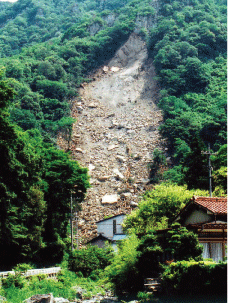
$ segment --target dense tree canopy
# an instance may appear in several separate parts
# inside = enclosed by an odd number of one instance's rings
[[[70,156],[64,152],[56,149],[50,144],[44,143],[42,138],[37,130],[33,130],[25,132],[15,125],[10,122],[9,115],[7,110],[9,102],[13,95],[13,91],[8,84],[1,79],[0,84],[0,99],[1,103],[0,112],[0,151],[1,155],[0,176],[0,191],[1,195],[0,202],[1,206],[0,211],[0,219],[1,267],[6,267],[20,261],[26,261],[31,260],[39,262],[41,258],[49,255],[53,258],[61,258],[61,250],[60,241],[67,237],[67,232],[66,228],[68,223],[70,207],[70,196],[72,191],[77,198],[80,204],[89,185],[87,173],[87,169],[80,167],[78,163],[70,159]],[[59,246],[59,253],[57,250],[57,246]],[[55,251],[51,248],[55,247]]]
[[[0,259],[7,264],[9,260],[22,261],[38,257],[47,259],[57,253],[61,255],[67,233],[67,225],[70,193],[74,192],[79,203],[82,199],[88,186],[87,170],[82,168],[65,153],[52,146],[58,131],[65,132],[69,142],[73,120],[70,116],[72,102],[77,95],[77,89],[83,81],[90,81],[88,74],[111,58],[119,47],[124,43],[135,28],[138,20],[143,16],[150,17],[155,21],[151,29],[141,28],[139,35],[146,41],[150,56],[153,60],[161,88],[159,106],[162,110],[164,119],[159,131],[169,147],[167,154],[155,149],[151,167],[151,182],[155,184],[161,181],[170,181],[181,186],[162,184],[146,195],[139,207],[129,218],[126,227],[134,227],[139,235],[153,227],[163,227],[168,224],[193,193],[186,189],[204,189],[208,189],[208,158],[201,152],[207,149],[209,144],[213,152],[218,152],[212,157],[215,194],[224,195],[226,191],[226,64],[226,4],[224,0],[162,0],[157,12],[151,0],[59,0],[18,0],[15,4],[0,3],[0,67],[4,67],[0,83],[0,145],[1,158],[0,181],[1,204],[0,215],[0,240],[3,247]],[[167,156],[171,157],[170,162],[165,161]]]
[[[161,11],[162,15],[158,22],[158,26],[152,29],[150,36],[150,48],[162,88],[160,106],[164,114],[164,122],[160,128],[161,133],[167,140],[174,167],[164,175],[164,179],[170,179],[180,184],[187,183],[190,188],[208,188],[208,172],[206,156],[200,155],[202,150],[206,150],[209,142],[213,151],[218,151],[220,147],[226,143],[226,26],[226,10],[224,1],[195,1],[164,1]]]

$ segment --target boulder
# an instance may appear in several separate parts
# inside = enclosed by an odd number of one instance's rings
[[[122,197],[126,199],[131,197],[133,195],[129,192],[125,193],[122,193],[121,196]]]
[[[106,181],[111,177],[109,176],[100,176],[102,177],[98,177],[98,180],[102,182]]]
[[[75,152],[82,153],[83,155],[83,152],[81,148],[77,148],[76,147]]]
[[[53,294],[51,293],[49,294],[39,294],[35,295],[24,301],[24,303],[54,303],[54,301]]]
[[[108,66],[104,66],[103,68],[103,72],[106,73],[109,71],[109,67]]]
[[[139,204],[133,201],[131,201],[130,204],[132,207],[137,207],[138,205]]]
[[[117,72],[121,69],[118,67],[117,67],[114,66],[109,69],[113,72]]]
[[[102,204],[113,204],[118,202],[119,198],[119,196],[117,194],[109,195],[106,194],[106,195],[102,197]]]
[[[93,102],[92,102],[87,106],[90,108],[97,108],[97,104],[96,104]]]
[[[58,298],[54,298],[54,303],[70,303],[68,299],[63,298],[59,297],[60,298],[56,297]]]
[[[116,157],[119,161],[124,162],[126,161],[126,158],[120,155],[117,155]]]
[[[113,145],[108,146],[108,151],[110,151],[118,147],[118,146],[113,144]]]
[[[113,173],[115,174],[115,177],[121,180],[125,179],[124,178],[124,175],[117,169],[113,169]]]

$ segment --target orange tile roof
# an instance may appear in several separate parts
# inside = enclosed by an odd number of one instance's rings
[[[194,196],[193,198],[193,202],[203,207],[216,214],[222,214],[226,215],[227,213],[227,197],[202,197]]]

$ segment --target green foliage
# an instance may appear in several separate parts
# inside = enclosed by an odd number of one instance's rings
[[[104,269],[104,268],[110,264],[113,257],[113,251],[111,247],[107,246],[104,248],[99,248],[96,246],[88,246],[87,248],[83,248],[79,250],[75,250],[70,254],[69,261],[69,269],[77,273],[80,272],[86,277],[90,276],[90,278],[96,279],[99,275],[99,271]]]
[[[10,122],[7,105],[12,97],[13,91],[5,81],[0,80],[0,95],[1,99],[0,118],[0,146],[1,158],[0,191],[1,195],[0,202],[1,206],[0,211],[0,242],[4,249],[0,252],[1,262],[1,268],[5,269],[20,262],[33,261],[39,262],[46,261],[51,258],[61,260],[66,245],[63,240],[67,235],[67,229],[70,207],[70,194],[72,190],[77,198],[77,203],[80,203],[84,197],[86,190],[89,186],[87,169],[80,167],[78,163],[70,159],[69,155],[55,148],[50,144],[45,143],[37,130],[23,132],[21,129]]]
[[[188,231],[186,227],[181,227],[179,223],[175,223],[171,225],[171,229],[167,233],[166,247],[166,251],[171,253],[174,258],[179,261],[183,260],[187,260],[191,258],[197,260],[201,259],[202,249],[199,243],[198,237],[192,232]]]
[[[197,262],[193,260],[191,261],[181,261],[173,263],[166,267],[163,273],[162,287],[165,293],[173,295],[177,294],[180,295],[195,295],[200,294],[211,295],[215,294],[220,295],[226,295],[227,289],[226,279],[227,273],[227,263],[201,262],[203,261]]]
[[[156,183],[161,180],[162,180],[163,174],[164,171],[167,165],[166,158],[163,152],[158,149],[155,149],[153,153],[152,164],[151,162],[150,169],[150,178],[151,182]]]
[[[209,141],[214,151],[218,151],[221,145],[226,143],[226,74],[225,66],[226,58],[226,23],[224,6],[219,1],[167,1],[161,9],[161,16],[156,27],[151,30],[149,46],[159,78],[162,89],[162,96],[159,105],[164,115],[164,121],[160,128],[161,135],[168,140],[169,152],[172,157],[172,161],[175,166],[158,178],[168,180],[176,181],[179,185],[187,183],[189,188],[208,188],[208,176],[205,156],[200,155],[201,150],[205,150]]]
[[[104,294],[105,292],[103,288],[93,281],[89,279],[79,277],[74,273],[67,270],[61,270],[57,277],[57,280],[42,277],[38,275],[27,278],[20,276],[20,280],[22,280],[24,284],[17,284],[18,280],[15,276],[10,276],[4,280],[3,286],[1,290],[2,295],[7,298],[7,302],[14,303],[22,303],[22,302],[35,294],[45,294],[52,293],[54,297],[62,297],[72,302],[77,299],[77,290],[79,287],[85,289],[85,296],[88,295],[92,296],[98,293]]]
[[[137,249],[140,252],[137,264],[136,265],[139,271],[141,280],[141,287],[143,287],[143,283],[145,278],[150,277],[156,277],[161,269],[160,268],[159,261],[160,263],[160,258],[163,252],[163,249],[155,231],[151,230],[141,237]]]
[[[121,241],[118,247],[118,254],[115,255],[112,264],[108,266],[105,270],[105,275],[107,278],[108,282],[111,282],[116,293],[118,294],[124,291],[132,292],[136,291],[138,284],[139,274],[136,264],[138,260],[139,252],[137,251],[137,247],[139,242],[136,236],[133,234],[126,239]]]
[[[158,231],[150,230],[138,237],[133,233],[126,239],[119,244],[117,252],[111,264],[106,268],[104,273],[107,281],[111,282],[114,289],[117,294],[121,294],[125,292],[134,293],[138,291],[143,290],[145,278],[152,277],[158,277],[163,270],[165,269],[164,262],[165,257],[169,257],[179,261],[183,259],[189,260],[194,258],[199,260],[201,257],[202,249],[199,243],[197,236],[190,232],[184,227],[179,227],[181,226],[177,223],[171,226],[167,233],[163,235]]]
[[[155,299],[153,294],[146,292],[139,291],[137,294],[137,299],[139,302],[140,303],[151,303],[156,302],[156,299]]]
[[[172,222],[179,212],[192,197],[197,194],[206,195],[206,193],[200,190],[194,191],[189,191],[186,186],[180,186],[173,184],[169,184],[161,183],[163,184],[156,185],[153,190],[146,193],[143,199],[139,204],[139,208],[135,210],[129,215],[127,217],[123,225],[124,229],[128,229],[133,228],[137,234],[144,234],[151,229],[161,229],[167,228],[167,224]]]
[[[55,137],[63,118],[69,116],[70,112],[69,100],[74,99],[77,94],[76,89],[85,78],[86,74],[112,57],[116,51],[126,40],[134,28],[137,15],[153,15],[154,11],[149,0],[143,2],[126,0],[104,1],[68,1],[64,0],[59,2],[42,0],[36,3],[26,1],[22,3],[17,2],[0,14],[0,22],[2,26],[0,30],[0,65],[6,68],[6,77],[16,78],[18,82],[15,89],[17,94],[14,98],[11,110],[11,119],[16,122],[25,130],[37,127],[49,141]],[[94,26],[100,29],[93,31]]]

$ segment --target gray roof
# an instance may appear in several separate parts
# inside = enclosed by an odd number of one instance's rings
[[[95,222],[98,223],[103,222],[111,219],[114,218],[121,216],[125,215],[124,216],[127,214],[123,213],[122,213],[114,216],[112,216],[111,217]]]

